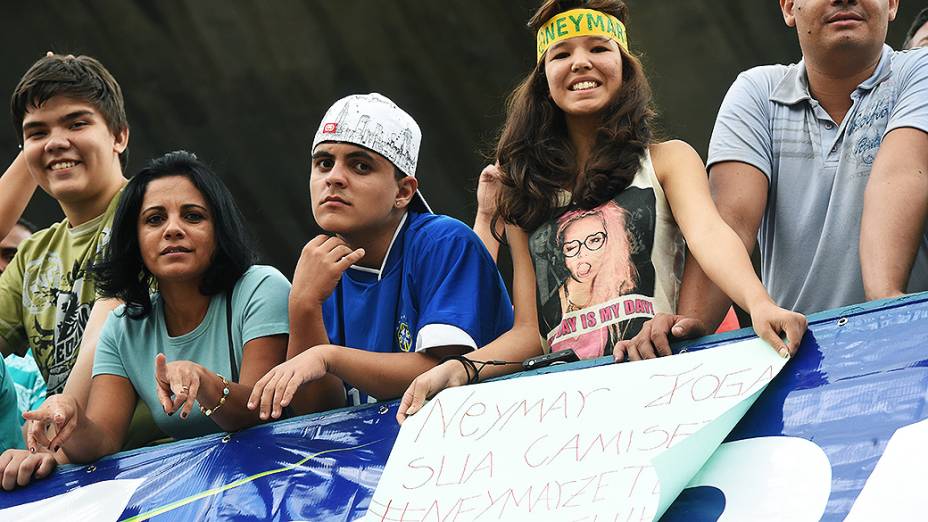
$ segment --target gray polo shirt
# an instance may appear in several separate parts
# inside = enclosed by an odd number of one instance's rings
[[[761,257],[762,280],[773,298],[780,305],[806,314],[865,301],[859,259],[859,238],[863,196],[880,143],[887,133],[901,127],[912,127],[928,132],[928,49],[897,52],[884,45],[882,57],[873,75],[858,86],[851,96],[853,105],[839,126],[810,94],[804,64],[761,66],[742,73],[729,90],[720,109],[711,139],[708,164],[737,160],[756,167],[768,177],[769,185],[767,204],[758,235]],[[928,241],[923,237],[910,281],[909,292],[928,290]]]

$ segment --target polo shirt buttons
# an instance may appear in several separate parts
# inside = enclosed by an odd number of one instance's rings
[[[830,122],[826,122],[824,126],[826,129],[830,130],[834,128],[834,124]]]

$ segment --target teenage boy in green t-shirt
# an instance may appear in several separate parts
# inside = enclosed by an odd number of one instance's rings
[[[35,62],[19,82],[11,98],[12,118],[23,150],[3,178],[22,180],[25,169],[37,185],[58,202],[66,219],[25,239],[14,259],[0,277],[0,352],[23,354],[30,345],[50,394],[63,392],[82,344],[92,346],[106,315],[118,302],[96,303],[96,288],[86,272],[106,244],[119,197],[126,180],[124,176],[129,132],[121,88],[106,68],[92,57],[49,54]],[[38,477],[51,471],[47,464],[50,454],[27,457],[13,451],[0,456],[3,489],[16,487],[16,468],[34,467]],[[89,388],[92,358],[84,357],[80,362],[87,377],[68,384],[70,393],[85,397]]]
[[[50,54],[40,59],[26,72],[12,95],[11,106],[22,149],[22,162],[38,185],[59,202],[66,219],[24,241],[13,261],[0,277],[0,348],[4,354],[24,352],[30,345],[51,394],[61,392],[76,360],[79,346],[96,296],[93,283],[86,276],[86,270],[106,242],[119,194],[126,181],[123,175],[129,132],[121,89],[110,73],[97,61],[91,57]]]

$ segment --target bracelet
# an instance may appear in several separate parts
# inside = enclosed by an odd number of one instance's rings
[[[454,360],[458,361],[464,366],[467,377],[467,385],[479,383],[480,371],[488,365],[493,366],[520,365],[522,363],[518,362],[499,360],[493,360],[483,361],[470,359],[463,355],[451,355],[443,358],[439,361],[439,365],[450,360]]]
[[[452,360],[458,361],[464,366],[467,377],[466,385],[478,383],[479,375],[479,370],[474,361],[462,355],[450,355],[443,358],[439,361],[439,365],[447,361]]]
[[[219,377],[223,384],[222,395],[219,400],[217,405],[212,408],[206,409],[201,403],[199,407],[200,411],[203,415],[208,417],[220,409],[225,403],[227,398],[230,394],[229,382],[221,375],[217,373],[216,375]]]

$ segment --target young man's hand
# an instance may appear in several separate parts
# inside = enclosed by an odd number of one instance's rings
[[[256,383],[248,400],[247,408],[251,410],[259,408],[259,416],[261,420],[274,419],[280,418],[284,408],[288,406],[301,385],[324,377],[328,372],[327,364],[323,354],[326,345],[320,345],[307,350],[295,357],[273,368]]]
[[[292,294],[315,304],[321,304],[329,297],[334,290],[343,272],[363,257],[365,253],[361,248],[353,249],[340,238],[333,236],[319,235],[306,244],[302,250],[294,275]]]

